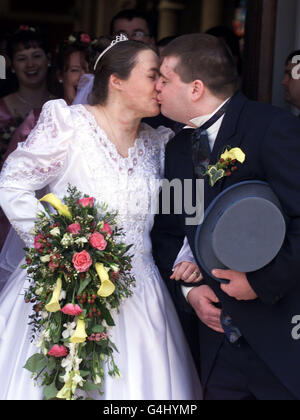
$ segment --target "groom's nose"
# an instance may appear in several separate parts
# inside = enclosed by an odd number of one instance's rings
[[[156,83],[156,87],[155,85],[157,91],[160,92],[161,90],[161,78],[159,77]]]

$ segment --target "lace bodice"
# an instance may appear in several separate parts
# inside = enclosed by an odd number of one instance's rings
[[[8,157],[0,177],[0,203],[18,233],[28,245],[32,244],[32,238],[29,232],[33,225],[36,213],[41,204],[37,202],[34,192],[48,185],[50,190],[61,199],[65,195],[69,184],[74,185],[82,192],[95,197],[98,202],[107,202],[109,209],[119,211],[118,222],[124,228],[126,242],[134,245],[133,254],[141,257],[151,252],[149,234],[153,221],[159,186],[157,181],[162,177],[165,144],[173,134],[171,130],[161,127],[156,130],[143,123],[134,145],[129,151],[127,158],[120,156],[117,149],[97,123],[93,115],[82,105],[67,106],[63,100],[54,100],[45,104],[37,125],[28,138],[26,142],[19,144],[18,149]]]

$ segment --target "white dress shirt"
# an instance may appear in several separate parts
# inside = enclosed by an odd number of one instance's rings
[[[176,265],[182,262],[187,261],[197,264],[195,260],[187,239],[187,237],[185,237],[183,245],[175,261],[173,266],[173,270],[175,269]],[[224,117],[224,115],[218,119],[215,123],[206,130],[208,137],[210,148],[212,152],[212,150]],[[190,119],[190,123],[197,128],[200,127],[208,121],[223,105],[227,102],[229,98],[227,98],[213,113],[195,118],[191,120]],[[192,289],[192,287],[188,287],[182,286],[182,291],[186,299],[188,294]],[[186,126],[183,128],[191,128],[191,126]]]

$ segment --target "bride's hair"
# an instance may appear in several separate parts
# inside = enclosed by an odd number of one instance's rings
[[[122,80],[126,80],[130,77],[130,73],[137,63],[137,56],[141,51],[150,50],[157,52],[153,47],[138,41],[130,40],[126,41],[120,42],[115,45],[108,51],[101,58],[96,68],[94,83],[89,102],[93,105],[105,105],[108,98],[108,89],[110,76],[115,75]]]

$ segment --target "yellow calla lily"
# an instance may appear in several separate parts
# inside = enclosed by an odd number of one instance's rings
[[[69,400],[71,399],[72,381],[74,374],[73,370],[70,374],[69,380],[67,381],[61,390],[57,393],[56,398],[62,399]]]
[[[100,279],[101,283],[101,285],[97,292],[97,295],[101,297],[107,297],[111,295],[115,290],[115,286],[109,279],[108,273],[107,272],[102,263],[95,263],[95,268]]]
[[[241,163],[244,163],[246,155],[244,153],[240,148],[232,148],[234,149],[227,150],[221,155],[221,159],[227,160],[229,158],[233,160],[236,160]]]
[[[72,220],[72,215],[67,205],[63,204],[60,199],[56,197],[53,193],[49,193],[41,198],[39,201],[43,201],[47,202],[58,211],[59,214],[66,217],[71,220]]]
[[[83,319],[79,318],[77,320],[77,325],[74,333],[70,339],[69,341],[73,343],[82,343],[86,341],[87,333],[86,335],[85,326],[85,322]]]
[[[50,301],[45,307],[45,309],[49,312],[56,312],[60,310],[61,308],[59,302],[59,297],[61,292],[62,286],[62,280],[60,276],[57,280],[56,285],[53,291],[52,297]]]

